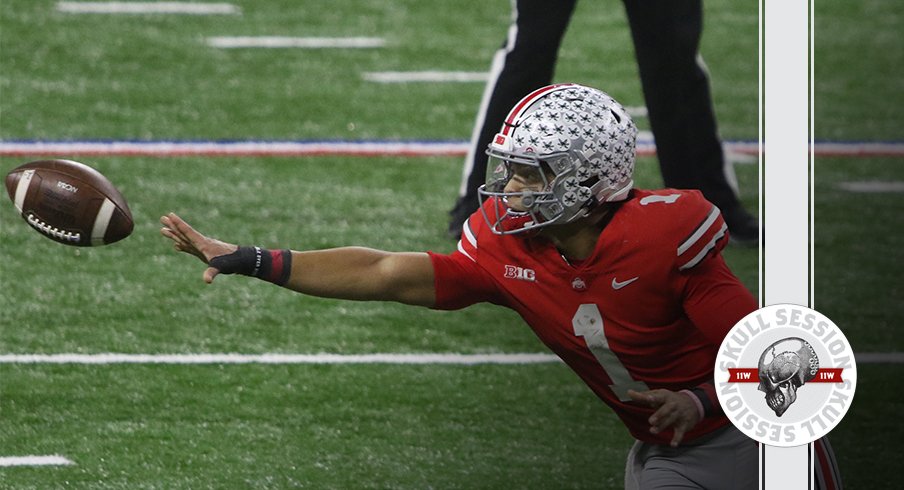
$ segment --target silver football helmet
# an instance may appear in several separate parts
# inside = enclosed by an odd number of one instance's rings
[[[625,109],[610,96],[596,89],[575,84],[558,84],[541,88],[524,97],[509,113],[500,131],[488,146],[487,152],[489,156],[486,181],[478,190],[479,200],[493,199],[493,206],[481,208],[485,219],[495,234],[514,234],[547,226],[572,222],[587,215],[597,204],[625,200],[633,185],[637,128]]]

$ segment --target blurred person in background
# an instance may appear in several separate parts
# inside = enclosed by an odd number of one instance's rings
[[[744,209],[731,182],[735,181],[733,168],[726,161],[714,113],[707,72],[698,51],[703,25],[702,0],[623,0],[630,26],[641,83],[664,186],[671,188],[700,190],[707,199],[719,207],[731,233],[732,241],[739,244],[756,245],[759,237],[758,221]],[[458,199],[450,213],[448,233],[451,238],[458,240],[464,222],[481,205],[477,189],[483,183],[487,165],[485,150],[511,107],[525,94],[551,83],[561,42],[578,0],[543,1],[539,0],[512,0],[512,21],[503,47],[495,54],[465,161]],[[605,66],[600,66],[601,77],[605,78]]]

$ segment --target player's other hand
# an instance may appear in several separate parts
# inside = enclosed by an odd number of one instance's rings
[[[208,264],[213,257],[229,254],[237,250],[237,245],[229,244],[206,236],[198,232],[182,219],[174,213],[170,213],[160,218],[160,222],[163,226],[160,231],[163,236],[173,241],[175,250],[191,254]],[[209,267],[204,271],[203,278],[207,284],[211,283],[220,272],[217,268]]]
[[[670,444],[673,448],[678,446],[686,433],[700,421],[700,415],[697,407],[687,394],[662,389],[641,392],[629,390],[628,395],[633,401],[645,406],[655,409],[655,411],[648,420],[651,433],[657,434],[671,428],[675,432]]]

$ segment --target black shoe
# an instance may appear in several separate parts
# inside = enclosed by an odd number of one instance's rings
[[[730,236],[730,243],[735,245],[748,247],[758,245],[760,236],[759,224],[757,219],[748,213],[742,206],[739,205],[730,210],[723,211],[723,217],[727,225]]]

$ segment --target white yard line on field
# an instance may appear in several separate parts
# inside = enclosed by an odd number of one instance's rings
[[[843,190],[851,192],[864,193],[899,193],[904,192],[904,181],[852,181],[839,183],[838,187]]]
[[[56,4],[57,11],[68,13],[85,14],[177,14],[204,15],[237,14],[241,12],[237,6],[226,3],[201,3],[179,2],[81,2],[61,1]]]
[[[904,363],[904,352],[869,353],[855,353],[855,362],[862,364],[899,364]]]
[[[289,156],[293,157],[334,155],[357,156],[463,156],[467,149],[467,142],[461,141],[269,141],[74,141],[66,142],[0,142],[0,156],[69,155],[96,156],[156,156],[163,157],[186,156]]]
[[[388,353],[366,354],[282,354],[276,353],[254,354],[223,353],[201,354],[129,354],[111,353],[89,354],[8,354],[0,355],[0,364],[439,364],[462,365],[497,364],[529,364],[559,362],[559,358],[551,354],[536,353],[488,354],[458,354],[454,353],[438,354],[427,353],[421,354],[394,354]]]
[[[232,37],[223,36],[219,37],[210,37],[205,40],[210,47],[223,48],[293,48],[312,49],[335,48],[377,48],[385,45],[385,40],[381,38],[365,37],[296,37],[274,36],[260,36],[250,37],[246,36]]]
[[[518,365],[562,362],[556,355],[543,353],[507,353],[485,354],[433,353],[409,354],[377,353],[373,354],[285,354],[275,353],[253,354],[224,353],[188,354],[134,354],[112,353],[84,354],[61,353],[57,354],[0,354],[0,364],[87,364],[96,365],[119,364],[319,364],[361,364],[436,365]],[[856,362],[866,364],[904,364],[904,351],[883,353],[856,353]]]
[[[422,82],[457,82],[461,83],[470,82],[485,82],[488,78],[488,73],[484,72],[442,71],[428,71],[406,72],[391,71],[387,72],[366,72],[362,73],[362,78],[366,81],[381,83],[399,83]]]
[[[62,456],[57,455],[39,456],[30,455],[28,456],[0,456],[0,467],[27,466],[42,466],[65,465],[73,465],[74,462]]]

